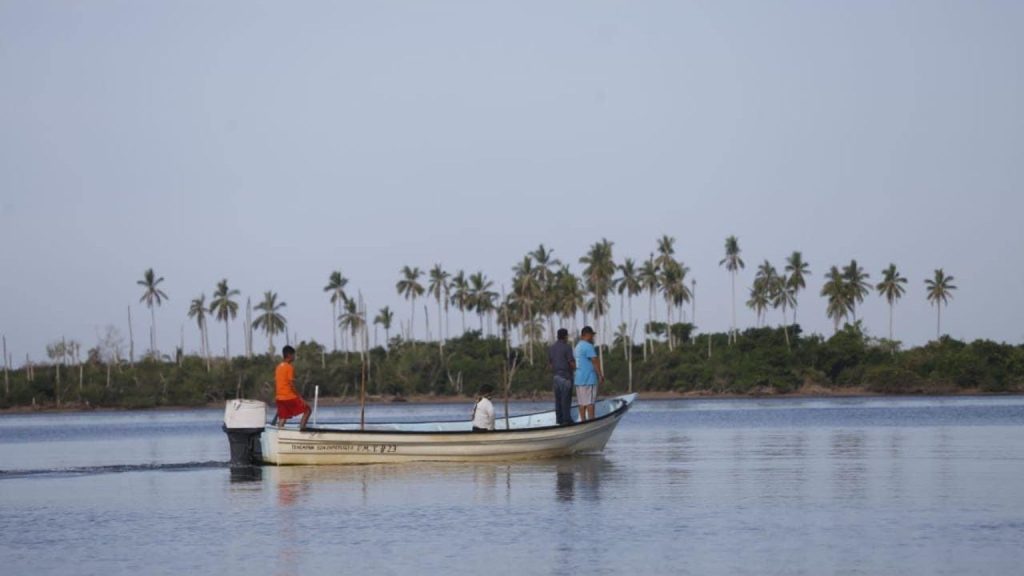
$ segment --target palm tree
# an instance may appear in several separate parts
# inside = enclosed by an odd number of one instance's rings
[[[143,279],[137,282],[138,285],[143,286],[144,290],[143,296],[140,298],[140,302],[144,302],[149,308],[151,312],[151,350],[154,355],[158,355],[156,344],[155,327],[155,319],[154,302],[157,306],[161,305],[163,300],[168,299],[167,295],[157,286],[164,281],[163,277],[156,278],[153,269],[151,268],[145,271]]]
[[[661,277],[659,268],[652,252],[649,258],[643,264],[639,272],[639,279],[644,290],[648,292],[649,298],[648,321],[645,325],[645,358],[648,343],[650,342],[650,333],[649,328],[656,319],[656,311],[655,296],[660,289],[661,283]],[[651,350],[653,354],[653,343],[650,343]]]
[[[657,264],[659,268],[664,268],[673,262],[675,253],[674,246],[676,239],[667,235],[664,235],[657,240],[657,246],[658,256],[655,263]]]
[[[755,311],[757,320],[756,321],[758,327],[760,327],[764,313],[770,303],[770,293],[769,295],[770,282],[766,278],[758,277],[755,280],[753,285],[750,290],[750,297],[746,304],[749,308]]]
[[[820,295],[828,298],[827,315],[834,323],[834,331],[838,332],[839,322],[852,312],[852,297],[844,275],[836,266],[832,266],[830,270],[825,276],[826,280]]]
[[[787,259],[785,270],[787,274],[787,279],[786,286],[792,294],[792,305],[794,316],[792,323],[797,324],[797,298],[799,291],[806,287],[805,276],[810,276],[809,265],[803,260],[801,251],[794,251]]]
[[[524,326],[528,322],[532,322],[535,316],[534,304],[541,296],[541,285],[538,278],[539,274],[529,253],[512,269],[515,273],[513,280],[513,293],[519,306],[518,317]],[[532,364],[532,345],[535,341],[531,338],[527,338],[530,344],[530,359]],[[523,332],[524,337],[530,337],[529,332]]]
[[[424,293],[424,287],[417,281],[422,273],[418,267],[412,268],[408,266],[404,266],[401,271],[403,278],[396,285],[396,291],[406,299],[411,301],[411,317],[410,322],[409,339],[414,342],[414,330],[415,302],[416,298]]]
[[[200,331],[201,343],[200,342],[201,353],[205,358],[209,359],[209,347],[206,323],[206,310],[205,293],[202,293],[199,297],[195,298],[191,301],[188,313],[188,318],[195,318]]]
[[[238,309],[238,304],[230,298],[240,294],[238,290],[228,288],[227,278],[218,283],[213,295],[210,305],[210,313],[215,315],[216,319],[225,322],[226,353],[225,358],[230,360],[229,333],[229,328],[228,324],[230,320],[236,318]]]
[[[450,284],[451,294],[450,299],[451,303],[459,309],[461,316],[461,323],[462,333],[464,334],[466,330],[465,321],[465,311],[469,305],[470,299],[469,283],[463,270],[459,270],[452,278]]]
[[[331,323],[332,327],[333,347],[334,352],[338,351],[336,319],[338,318],[337,308],[338,303],[348,300],[347,294],[344,289],[348,282],[339,269],[330,274],[328,284],[324,287],[323,291],[330,294],[330,301],[332,305],[332,319]]]
[[[625,294],[628,305],[628,326],[631,331],[633,324],[632,298],[642,292],[644,288],[635,262],[632,258],[626,258],[619,267],[621,275],[616,281],[616,287],[620,297]]]
[[[381,308],[373,321],[375,325],[380,325],[384,328],[387,342],[390,343],[389,331],[392,324],[394,314],[387,305],[386,307]]]
[[[790,340],[788,334],[788,329],[786,313],[787,308],[796,306],[796,288],[792,284],[788,275],[785,274],[781,275],[775,274],[769,290],[771,305],[776,309],[781,308],[783,319],[782,324],[788,351],[790,348]]]
[[[352,338],[352,342],[360,342],[359,335],[365,325],[365,321],[357,303],[354,299],[347,299],[342,308],[342,312],[339,318],[339,327],[343,329],[348,329]],[[362,358],[364,350],[360,349],[360,354]]]
[[[551,316],[556,313],[552,290],[555,279],[555,269],[561,265],[560,261],[553,257],[553,250],[546,249],[544,245],[540,244],[537,249],[529,253],[536,263],[535,270],[536,279],[540,289],[536,304],[539,313],[546,317],[549,331],[554,339],[554,328]]]
[[[845,283],[850,293],[850,309],[855,323],[856,321],[856,305],[863,302],[865,296],[870,293],[871,285],[867,280],[870,276],[858,264],[854,258],[848,266],[844,267],[842,272],[844,276]]]
[[[895,302],[899,300],[905,293],[905,289],[903,285],[907,283],[907,279],[901,276],[896,267],[892,262],[888,267],[882,271],[883,276],[882,281],[875,286],[880,296],[884,297],[888,303],[890,308],[889,321],[889,340],[894,341],[894,327],[893,323],[894,309]]]
[[[943,269],[935,269],[933,279],[926,279],[925,282],[927,289],[927,298],[937,309],[937,327],[936,338],[939,339],[941,332],[941,307],[948,304],[948,300],[952,298],[952,292],[958,288],[952,284],[954,277],[946,275]]]
[[[572,319],[573,332],[576,333],[576,315],[585,306],[585,295],[579,277],[572,273],[567,265],[562,265],[555,274],[554,287],[553,306],[559,316],[565,320]]]
[[[735,342],[737,336],[736,331],[735,290],[735,282],[736,276],[739,270],[744,268],[745,264],[740,255],[741,251],[736,237],[732,235],[725,240],[725,257],[719,263],[720,266],[724,264],[727,270],[731,273],[732,279],[732,324],[730,338],[730,342]]]
[[[495,304],[498,294],[492,290],[493,286],[493,282],[486,277],[481,271],[473,274],[469,277],[470,291],[470,309],[476,311],[480,318],[480,330],[482,335],[484,331],[484,317],[490,318],[490,314],[495,308]]]
[[[278,295],[274,292],[270,291],[266,291],[262,302],[256,305],[255,309],[261,312],[255,319],[252,324],[254,328],[263,330],[268,337],[268,355],[274,356],[274,350],[273,339],[274,335],[285,331],[287,323],[286,319],[279,311],[286,306],[285,302],[277,302]]]
[[[612,279],[616,268],[613,258],[612,249],[613,243],[603,238],[600,242],[593,244],[587,254],[580,258],[579,262],[585,265],[583,276],[587,290],[592,294],[592,300],[590,304],[594,312],[594,323],[598,325],[599,335],[608,331],[600,327],[600,321],[605,315],[607,311],[607,298],[612,286]]]
[[[680,262],[670,259],[661,268],[661,287],[666,303],[669,350],[674,348],[674,334],[672,328],[673,321],[672,310],[677,309],[690,300],[690,292],[686,284],[686,275],[690,270]]]
[[[429,273],[429,281],[427,289],[428,293],[434,297],[437,302],[438,310],[438,329],[440,342],[439,346],[443,346],[445,338],[442,329],[442,300],[444,303],[444,309],[447,309],[447,304],[449,296],[449,288],[448,279],[451,275],[442,269],[441,264],[435,264]]]

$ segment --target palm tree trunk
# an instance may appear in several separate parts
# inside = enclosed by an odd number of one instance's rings
[[[630,336],[630,357],[632,354],[632,333],[633,323],[632,300],[631,294],[628,299],[628,320],[627,331]]]
[[[424,304],[425,328],[425,341],[429,342],[432,336],[431,334],[429,320],[428,306]],[[353,338],[355,341],[355,334],[353,334]]]
[[[791,347],[790,340],[788,334],[788,327],[786,323],[786,307],[783,302],[782,310],[783,320],[782,324],[784,329],[785,340],[787,345],[787,350],[790,351]]]
[[[336,300],[332,300],[332,321],[331,323],[332,327],[333,349],[335,353],[338,351],[337,333],[337,304]]]
[[[211,354],[208,335],[208,327],[204,319],[201,329],[204,349],[205,349],[205,354],[208,373],[211,369]]]
[[[130,363],[134,366],[134,342],[132,322],[131,312],[131,308],[129,304],[128,309],[128,324],[130,344],[129,349],[129,355]]]
[[[893,317],[894,313],[893,311],[894,305],[893,307],[893,302],[890,302],[889,326],[890,341],[894,341],[894,328]]]
[[[732,323],[729,342],[731,343],[735,341],[736,324],[735,282],[736,272],[733,270],[731,277],[732,304],[731,319]]]
[[[442,317],[442,312],[440,299],[438,299],[438,325],[439,335],[438,342],[439,354],[439,358],[443,361],[444,354],[443,356],[444,339]]]
[[[411,315],[409,331],[409,339],[415,346],[414,333],[414,329],[415,307],[415,296],[412,296],[411,301]]]
[[[156,347],[155,324],[155,311],[154,307],[150,304],[151,316],[151,348],[154,354],[159,357]]]
[[[225,357],[230,363],[230,355],[229,332],[229,325],[228,320],[225,320],[225,327],[226,349],[226,353]]]
[[[937,308],[937,325],[936,340],[939,340],[941,336],[941,309],[942,305],[941,302],[937,302],[936,306]]]

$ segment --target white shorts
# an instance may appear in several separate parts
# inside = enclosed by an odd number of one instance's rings
[[[588,386],[576,386],[575,388],[578,405],[581,406],[593,405],[595,402],[597,394],[597,385],[590,385]]]

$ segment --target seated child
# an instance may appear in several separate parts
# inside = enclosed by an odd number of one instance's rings
[[[495,414],[493,405],[488,397],[493,393],[493,387],[488,384],[483,384],[480,388],[478,394],[478,400],[475,405],[472,420],[472,430],[475,432],[493,431],[495,423]]]

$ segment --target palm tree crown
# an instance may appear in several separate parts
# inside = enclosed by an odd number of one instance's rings
[[[144,291],[140,301],[145,303],[151,312],[151,349],[154,354],[156,353],[155,319],[154,304],[158,306],[162,304],[163,300],[168,299],[167,295],[159,288],[159,284],[165,281],[163,277],[156,278],[153,269],[151,268],[145,271],[142,280],[137,281],[138,285],[143,286]]]
[[[442,330],[442,303],[446,311],[449,294],[449,283],[450,273],[443,270],[442,266],[438,263],[433,266],[428,275],[429,279],[427,288],[427,292],[435,298],[438,308],[438,327],[439,340],[443,342],[444,338],[444,334]]]
[[[867,280],[870,276],[858,264],[854,258],[842,271],[846,287],[849,292],[850,307],[850,311],[853,316],[853,320],[856,321],[856,305],[862,303],[866,295],[870,293],[871,285]]]
[[[240,294],[239,290],[229,289],[227,279],[223,279],[218,283],[213,295],[210,305],[210,313],[215,315],[216,319],[225,323],[226,350],[225,348],[226,357],[230,359],[229,335],[228,322],[237,316],[238,304],[231,298]]]
[[[852,296],[844,275],[836,266],[832,266],[825,277],[826,281],[821,290],[821,296],[827,297],[828,301],[826,310],[828,317],[834,321],[834,331],[838,332],[839,324],[853,309]]]
[[[286,306],[285,302],[277,302],[278,295],[274,292],[270,291],[266,291],[262,302],[256,305],[255,309],[261,312],[253,321],[253,327],[257,329],[262,329],[268,337],[269,354],[273,356],[274,350],[273,339],[274,335],[284,332],[286,328],[287,322],[285,318],[279,311]]]
[[[882,280],[876,286],[879,295],[884,297],[888,303],[890,308],[889,335],[889,340],[894,340],[894,335],[893,318],[895,302],[901,298],[906,291],[903,285],[907,283],[907,279],[901,276],[895,265],[891,263],[888,268],[882,271]]]
[[[349,299],[345,291],[345,287],[349,280],[343,276],[341,270],[337,270],[330,273],[328,284],[322,290],[330,294],[330,300],[332,307],[332,328],[333,350],[336,352],[338,348],[337,343],[337,331],[334,323],[338,316],[337,309],[338,304]]]
[[[465,332],[465,310],[469,307],[470,297],[469,283],[463,270],[459,270],[452,278],[450,284],[451,295],[450,296],[450,303],[460,310],[462,331]]]
[[[578,261],[585,266],[583,273],[584,282],[587,289],[592,295],[592,300],[590,304],[595,314],[595,323],[599,323],[599,319],[607,313],[607,298],[612,286],[612,279],[616,269],[612,252],[613,243],[602,237],[602,241],[593,244],[587,254]],[[605,331],[598,327],[599,334]]]
[[[796,324],[797,304],[798,293],[806,287],[805,277],[810,275],[809,264],[803,260],[801,251],[794,251],[787,259],[785,270],[787,277],[786,286],[792,294],[793,323]]]
[[[725,241],[725,257],[719,262],[719,266],[724,265],[731,274],[732,280],[732,315],[731,338],[732,342],[736,340],[736,323],[735,300],[735,279],[739,270],[744,268],[745,264],[740,255],[741,251],[736,236],[730,235]]]
[[[952,297],[952,292],[956,290],[956,286],[952,284],[954,277],[950,275],[946,275],[943,269],[935,269],[933,278],[925,280],[928,301],[937,308],[937,328],[936,337],[938,338],[941,333],[941,308],[946,305]]]
[[[414,340],[415,299],[424,294],[424,287],[417,281],[423,272],[417,267],[411,268],[405,265],[400,271],[403,276],[396,284],[396,291],[407,300],[411,300],[411,312],[409,336],[410,340]]]

